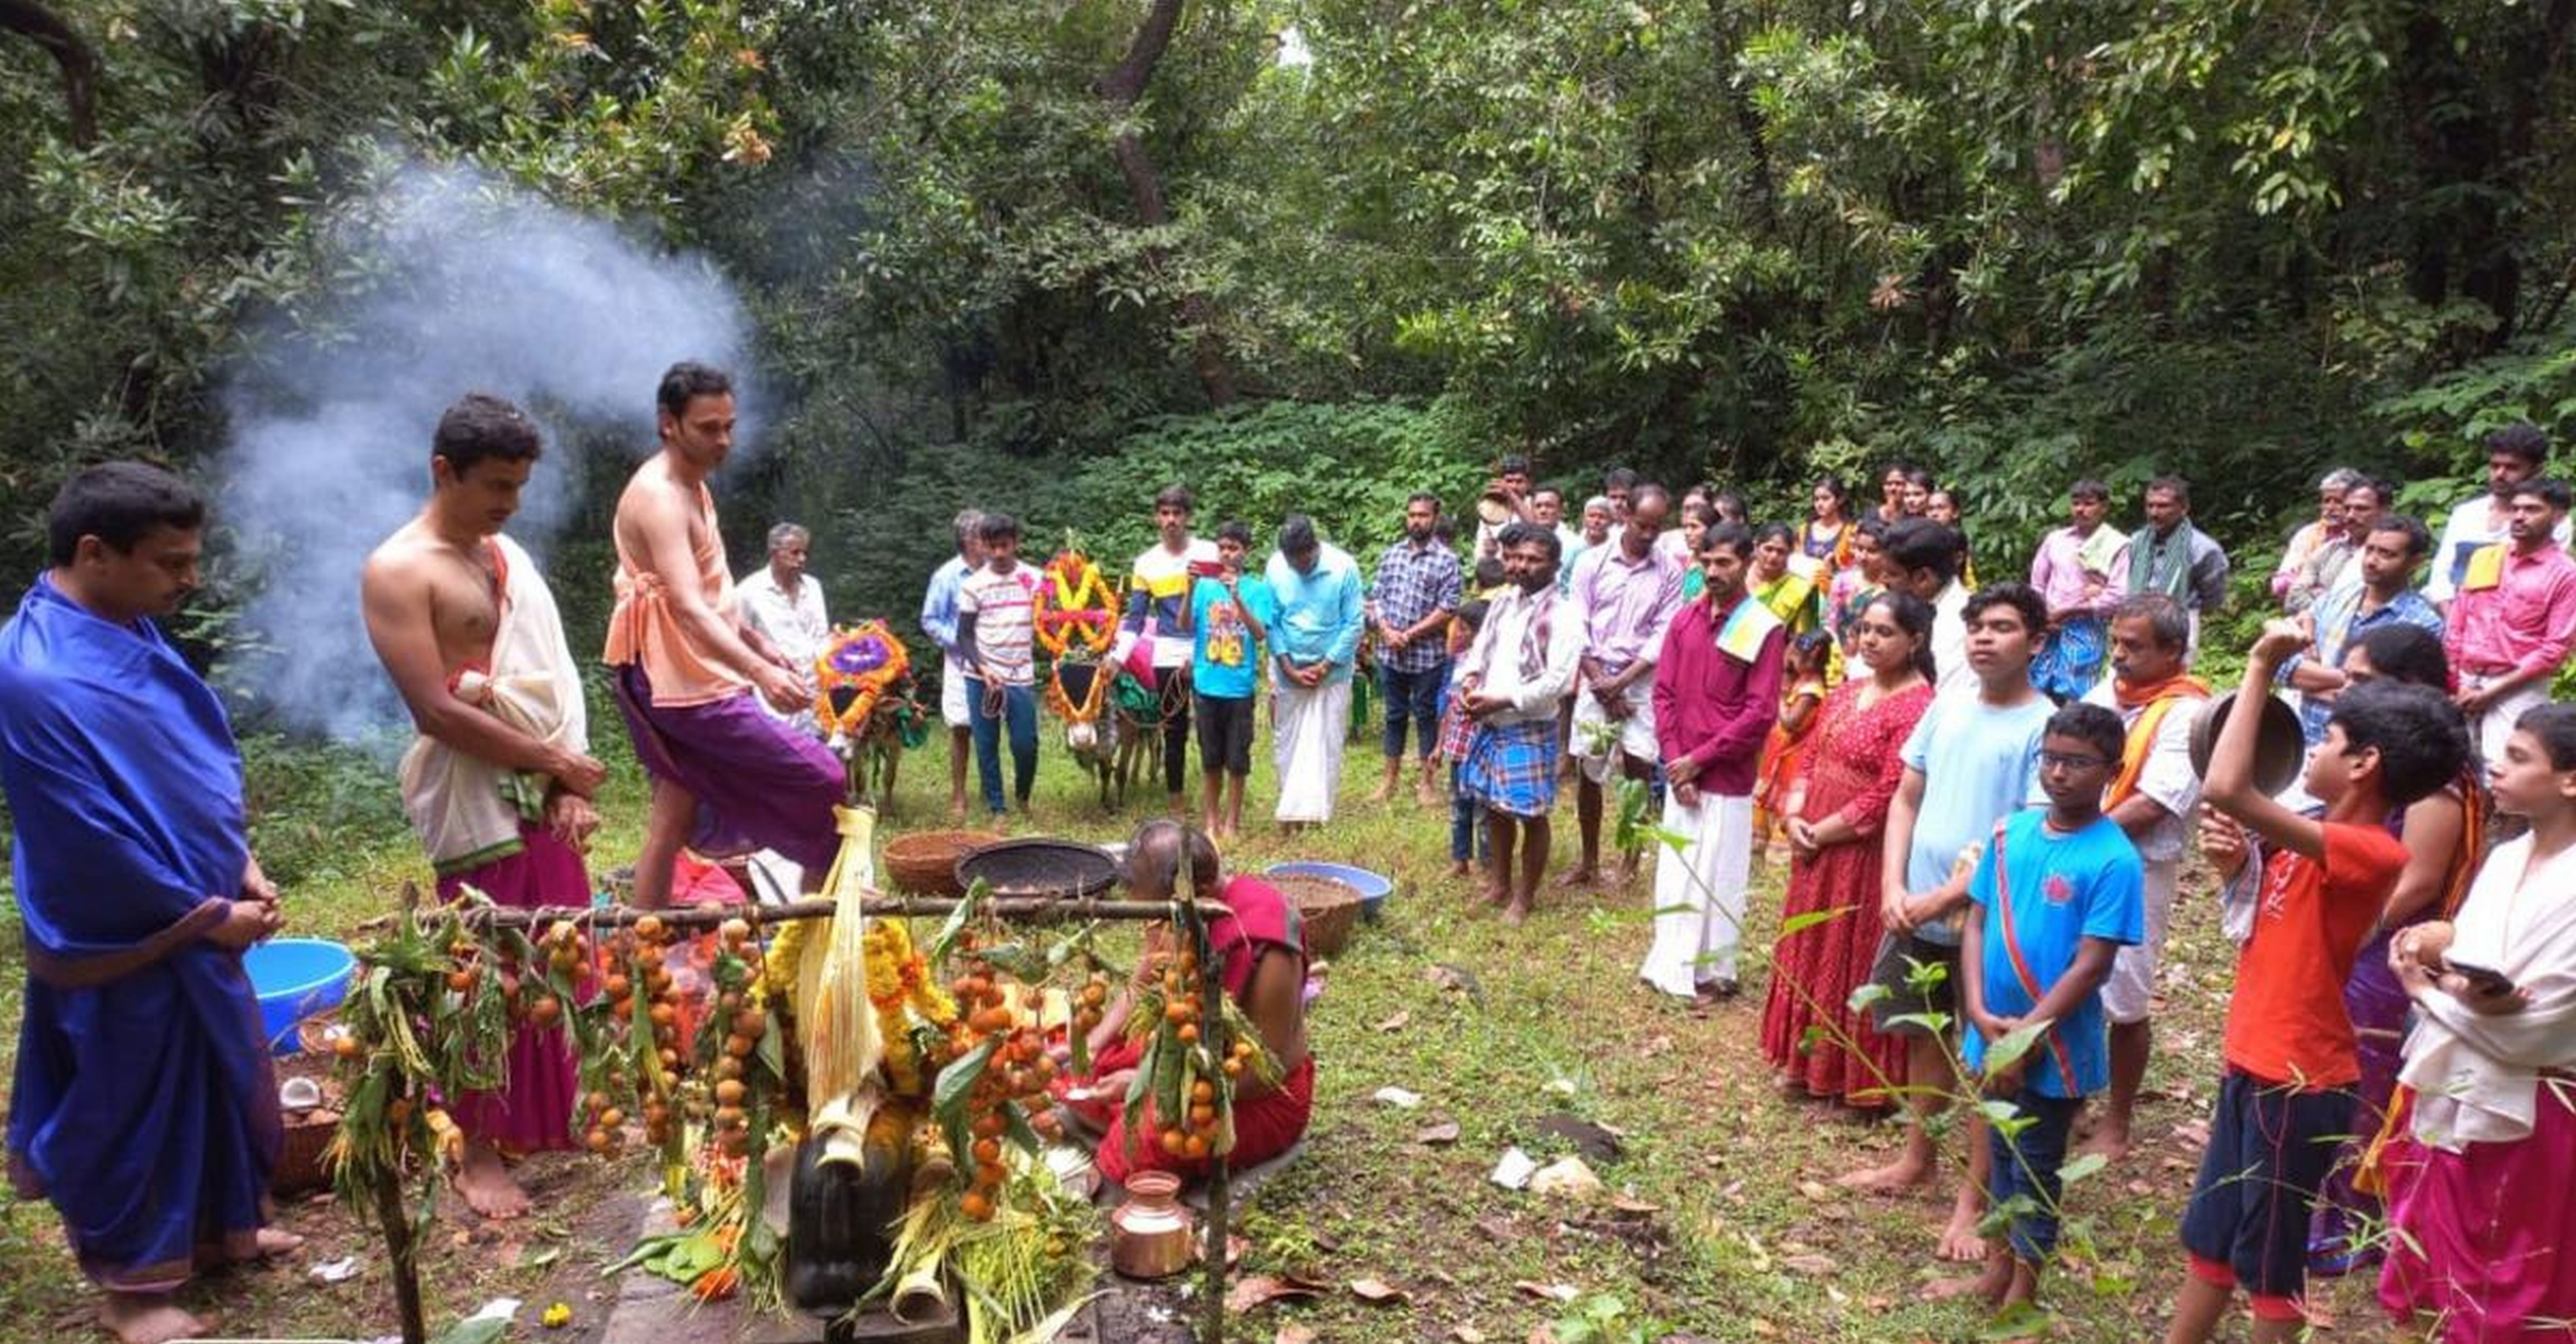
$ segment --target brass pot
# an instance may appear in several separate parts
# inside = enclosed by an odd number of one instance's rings
[[[1126,1277],[1148,1280],[1167,1278],[1188,1268],[1195,1255],[1195,1216],[1177,1200],[1181,1180],[1169,1172],[1149,1171],[1131,1175],[1125,1183],[1128,1199],[1109,1216],[1112,1227],[1111,1261],[1114,1269]]]
[[[2256,785],[2264,794],[2279,794],[2299,779],[2306,758],[2306,747],[2298,715],[2287,703],[2267,693],[2263,698],[2253,774]],[[2189,737],[2189,760],[2195,775],[2204,778],[2216,739],[2236,701],[2237,691],[2230,691],[2211,700],[2194,723]]]

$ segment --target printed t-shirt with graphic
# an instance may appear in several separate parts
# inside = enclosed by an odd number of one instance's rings
[[[961,580],[957,602],[959,616],[974,615],[975,656],[985,676],[1000,685],[1026,686],[1034,683],[1033,595],[1041,579],[1039,569],[1020,563],[1005,575],[983,567]]]
[[[1251,630],[1221,581],[1203,577],[1197,581],[1191,600],[1191,618],[1195,641],[1192,663],[1192,687],[1200,694],[1217,700],[1247,699],[1255,692],[1257,664]],[[1276,603],[1265,580],[1249,575],[1239,578],[1236,588],[1243,606],[1267,629],[1276,616]]]
[[[2047,801],[2038,786],[2037,760],[2045,724],[2056,708],[2047,696],[2034,693],[2027,703],[2010,707],[1988,706],[1972,687],[1941,693],[1916,725],[1900,752],[1904,766],[1923,771],[1927,782],[1912,834],[1905,876],[1907,892],[1918,895],[1943,885],[1964,848],[1988,844],[1996,824],[2027,805]],[[1934,921],[1914,931],[1924,941],[1956,946],[1960,933],[1946,921]]]
[[[2001,1017],[2025,1017],[2070,968],[2085,937],[2131,946],[2144,939],[2144,868],[2136,850],[2119,825],[2103,815],[2074,833],[2060,834],[2049,825],[2045,808],[2019,811],[2004,825],[2001,872],[1990,844],[1970,885],[1971,917],[1982,920],[1983,966],[1962,973],[1979,974],[1986,1011]],[[2056,1023],[2029,1056],[2024,1078],[2039,1095],[2070,1099],[2098,1093],[2108,1086],[2107,1026],[2098,988]],[[1989,1044],[1973,1026],[1965,1035],[1963,1058],[1971,1069],[1980,1068]]]
[[[2241,951],[2226,1024],[2223,1055],[2227,1064],[2264,1082],[2313,1089],[2348,1086],[2360,1081],[2355,1039],[2344,998],[2346,980],[2407,860],[2404,845],[2379,824],[2326,823],[2322,858],[2312,858],[2284,848],[2272,853],[2265,867],[2251,937]]]

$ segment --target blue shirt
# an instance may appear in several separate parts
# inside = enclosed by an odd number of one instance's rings
[[[964,661],[957,644],[958,626],[957,599],[961,582],[969,570],[963,556],[953,556],[931,577],[920,615],[920,623],[925,633],[950,661]]]
[[[2017,812],[2005,825],[2001,846],[2005,858],[1999,874],[1994,846],[1982,858],[1970,888],[1971,916],[1982,921],[1983,964],[1962,972],[1978,974],[1987,1011],[1995,1016],[2024,1017],[2070,968],[2085,937],[2131,946],[2144,940],[2143,862],[2120,827],[2103,815],[2073,834],[2057,834],[2048,824],[2044,807]],[[2085,997],[2035,1044],[2024,1075],[2028,1086],[2041,1095],[2069,1099],[2097,1093],[2108,1086],[2107,1028],[2098,990]],[[1972,1025],[1964,1037],[1963,1059],[1971,1069],[1980,1068],[1988,1044]]]
[[[1198,694],[1217,699],[1232,700],[1249,698],[1256,690],[1257,668],[1253,637],[1221,581],[1201,577],[1192,592],[1190,612],[1194,638],[1191,686]],[[1277,604],[1267,584],[1260,578],[1245,576],[1237,582],[1242,604],[1266,629],[1277,617]]]
[[[2287,685],[2293,670],[2311,658],[2329,668],[2339,668],[2343,653],[2366,632],[2390,624],[2415,625],[2439,638],[2444,632],[2444,618],[2419,591],[2409,588],[2376,609],[2365,613],[2359,610],[2366,590],[2358,581],[2348,581],[2330,589],[2311,609],[2313,634],[2310,653],[2289,660],[2276,675],[2276,683]],[[2321,744],[2333,707],[2331,701],[2302,696],[2299,713],[2306,744],[2311,747]]]
[[[1364,626],[1362,588],[1356,565],[1346,553],[1329,544],[1321,544],[1312,573],[1300,574],[1282,553],[1272,553],[1264,575],[1276,601],[1277,618],[1271,625],[1271,652],[1304,666],[1323,661],[1333,665],[1327,681],[1349,678]]]
[[[1377,621],[1401,631],[1415,626],[1435,611],[1454,613],[1460,601],[1463,577],[1457,556],[1436,542],[1426,542],[1417,548],[1408,538],[1390,545],[1382,557],[1368,592],[1368,605]],[[1401,649],[1380,649],[1379,664],[1399,672],[1418,672],[1438,667],[1447,657],[1445,644],[1436,628]]]
[[[1990,841],[1995,824],[2030,803],[2046,801],[2037,784],[2037,757],[2045,723],[2056,707],[2045,695],[2034,694],[2024,705],[2000,709],[1985,703],[1971,686],[1940,695],[1919,720],[1900,753],[1903,764],[1926,774],[1926,786],[1912,835],[1905,874],[1908,893],[1919,894],[1940,886],[1948,877],[1962,849]],[[1915,931],[1925,941],[1956,945],[1957,931],[1935,921]]]

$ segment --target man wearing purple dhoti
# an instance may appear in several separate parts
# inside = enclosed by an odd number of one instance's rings
[[[470,886],[503,907],[585,907],[591,890],[582,852],[598,820],[589,801],[606,772],[588,753],[582,686],[550,590],[527,552],[502,533],[542,452],[538,429],[516,406],[479,392],[463,397],[442,416],[432,440],[429,502],[370,556],[362,575],[362,603],[371,641],[420,732],[399,766],[402,796],[447,900]],[[456,1184],[469,1206],[486,1217],[517,1217],[529,1201],[504,1168],[502,1153],[572,1148],[571,1110],[578,1088],[577,1069],[560,1027],[530,1027],[515,1036],[500,1092],[459,1097],[452,1109],[468,1141]]]
[[[106,1293],[98,1315],[127,1344],[161,1344],[207,1331],[172,1295],[202,1266],[290,1251],[302,1239],[269,1227],[268,1180],[283,1140],[274,1079],[241,952],[281,926],[277,895],[249,852],[241,764],[222,704],[154,625],[195,585],[205,509],[191,488],[156,466],[115,461],[81,471],[57,494],[48,519],[49,564],[0,633],[0,780],[14,824],[13,882],[24,925],[28,981],[6,1132],[8,1172],[21,1197],[53,1202],[82,1271]]]
[[[843,766],[821,742],[760,711],[754,695],[785,714],[811,704],[810,674],[794,667],[744,616],[733,587],[707,479],[731,452],[736,403],[727,374],[687,361],[667,371],[656,395],[660,450],[635,470],[618,503],[613,534],[619,563],[605,652],[619,705],[653,786],[652,809],[636,869],[634,902],[651,909],[668,904],[674,863],[684,843],[715,859],[768,847],[803,867],[806,890],[817,890],[840,846],[832,811],[846,793]]]

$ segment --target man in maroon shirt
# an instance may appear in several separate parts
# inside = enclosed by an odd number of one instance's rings
[[[1688,838],[1679,853],[1661,849],[1656,857],[1654,942],[1639,974],[1651,987],[1676,996],[1707,1000],[1733,995],[1752,840],[1751,799],[1761,747],[1777,715],[1786,629],[1763,603],[1746,599],[1745,575],[1754,542],[1741,524],[1718,523],[1703,533],[1696,556],[1706,585],[1700,599],[1684,604],[1671,619],[1654,674],[1652,701],[1657,739],[1669,789],[1661,825]]]

